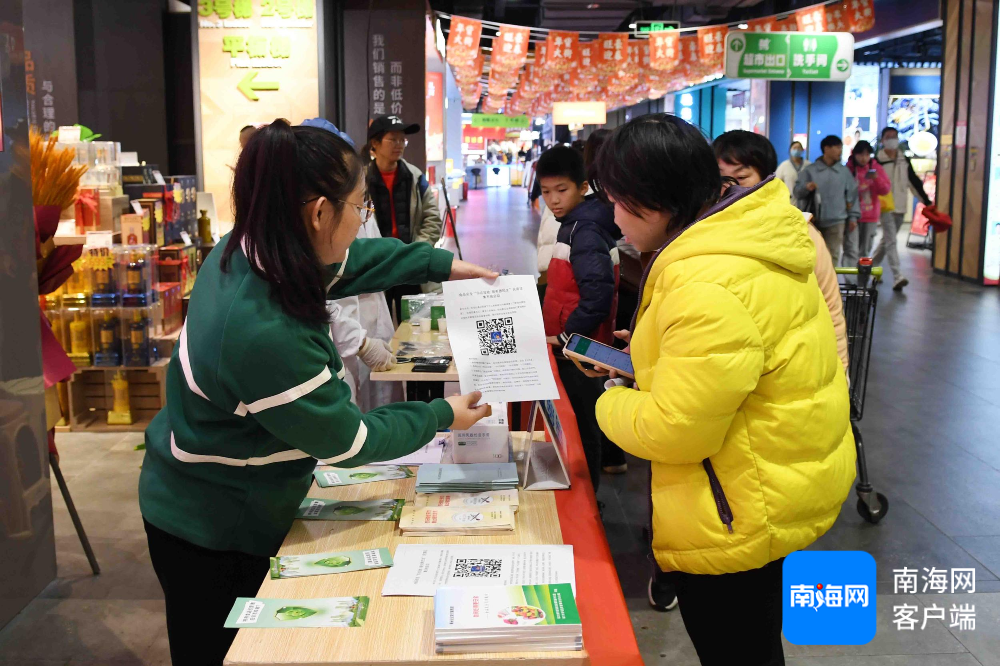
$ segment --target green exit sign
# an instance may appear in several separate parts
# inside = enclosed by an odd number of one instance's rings
[[[676,21],[638,21],[630,26],[633,28],[633,36],[639,38],[648,38],[650,32],[654,32],[680,29],[680,22]]]

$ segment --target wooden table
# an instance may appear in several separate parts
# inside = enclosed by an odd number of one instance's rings
[[[224,662],[231,665],[364,666],[379,664],[414,666],[428,662],[476,664],[485,663],[506,666],[533,664],[552,666],[591,664],[586,651],[495,653],[437,655],[434,648],[433,597],[384,597],[380,594],[389,569],[376,569],[348,573],[264,581],[257,596],[264,598],[314,598],[367,595],[371,601],[364,628],[241,629]],[[511,536],[456,536],[436,538],[402,537],[395,522],[369,521],[295,521],[278,554],[287,555],[387,547],[393,554],[397,544],[563,544],[554,493],[521,491],[516,530]],[[314,483],[308,496],[344,500],[404,498],[412,502],[415,492],[415,478],[322,489]],[[514,450],[523,450],[527,443],[527,433],[514,432]]]
[[[387,371],[371,373],[371,381],[393,381],[406,382],[413,381],[436,382],[459,382],[459,376],[453,361],[448,367],[447,371],[442,373],[413,372],[413,363],[398,364],[393,368]],[[410,323],[406,321],[399,325],[391,343],[393,351],[398,350],[400,343],[405,341],[422,342],[437,342],[443,340],[447,340],[447,336],[435,331],[414,335]]]

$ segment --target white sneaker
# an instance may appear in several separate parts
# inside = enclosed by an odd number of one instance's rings
[[[902,291],[903,288],[909,284],[908,279],[904,276],[898,276],[894,282],[893,287],[893,291]]]

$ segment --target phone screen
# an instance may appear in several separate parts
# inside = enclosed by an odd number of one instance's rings
[[[587,339],[577,334],[573,334],[567,344],[566,349],[589,359],[603,366],[611,367],[626,373],[630,376],[635,376],[630,356],[626,353],[610,346]]]

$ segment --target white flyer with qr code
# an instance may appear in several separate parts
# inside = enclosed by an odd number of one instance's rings
[[[463,394],[478,390],[483,393],[482,402],[509,402],[559,399],[558,390],[552,373],[541,310],[534,277],[526,275],[504,275],[491,282],[483,279],[453,281],[442,283],[448,327],[448,335]]]
[[[389,570],[382,592],[382,596],[433,596],[439,587],[470,587],[570,583],[575,591],[575,571],[572,545],[437,545],[399,544],[393,556],[394,566]]]

